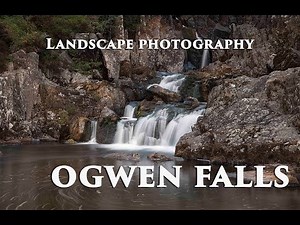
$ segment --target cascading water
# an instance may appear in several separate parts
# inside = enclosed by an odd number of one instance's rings
[[[203,49],[202,57],[201,62],[200,69],[201,67],[201,69],[208,65],[210,61],[210,57],[209,50],[207,49]],[[196,37],[197,39],[201,39],[202,41],[202,39],[198,34],[196,31]]]
[[[163,88],[174,92],[178,92],[180,87],[185,79],[185,76],[181,74],[173,74],[171,75],[167,75],[163,76],[161,82],[158,84],[153,84],[148,86],[149,89],[152,86],[157,85]]]
[[[192,127],[197,121],[198,117],[203,116],[205,109],[205,103],[191,112],[182,112],[178,113],[171,108],[166,107],[155,111],[151,114],[147,116],[138,118],[127,118],[123,119],[118,123],[117,130],[115,137],[115,143],[120,144],[146,145],[151,146],[159,145],[162,146],[175,146],[179,140],[184,134],[192,131]]]
[[[192,127],[197,121],[198,117],[203,116],[205,109],[205,104],[202,105],[190,112],[186,112],[181,108],[177,108],[174,106],[166,105],[162,107],[155,109],[154,112],[144,117],[136,118],[134,116],[136,103],[131,103],[125,107],[124,115],[118,123],[114,141],[115,144],[127,144],[141,146],[175,146],[181,137],[186,133],[192,131]],[[177,93],[186,76],[180,74],[171,74],[167,75],[163,74],[161,82],[158,84],[153,84]],[[151,84],[148,88],[152,86]]]
[[[96,136],[97,134],[97,121],[91,121],[91,135],[90,140],[86,143],[91,144],[97,144]]]
[[[124,115],[118,123],[117,126],[117,130],[114,139],[114,143],[129,143],[130,139],[131,140],[133,133],[133,129],[135,121],[136,123],[137,118],[134,118],[134,113],[136,106],[132,103],[125,107],[124,114]]]
[[[203,51],[201,63],[201,69],[208,65],[210,61],[209,49],[208,51],[208,49],[204,49]]]

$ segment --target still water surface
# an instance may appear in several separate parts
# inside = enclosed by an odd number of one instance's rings
[[[0,158],[0,209],[119,209],[233,209],[300,209],[300,188],[286,188],[282,189],[270,188],[195,188],[195,171],[194,167],[198,161],[184,161],[180,159],[159,163],[150,161],[147,157],[151,152],[139,152],[141,157],[140,161],[119,160],[109,156],[116,151],[102,149],[97,145],[71,145],[49,144],[38,144],[36,145],[8,146],[0,146],[0,150],[3,154]],[[62,189],[55,186],[51,180],[51,172],[57,166],[63,164],[70,165],[78,173],[86,165],[113,165],[117,167],[131,165],[154,165],[156,169],[160,165],[171,171],[172,165],[182,165],[180,188],[175,187],[169,183],[167,188],[138,188],[139,180],[138,173],[135,173],[128,188],[119,183],[116,188],[112,188],[103,170],[103,185],[99,188],[86,188],[78,181],[70,188]],[[153,178],[157,183],[157,172]]]

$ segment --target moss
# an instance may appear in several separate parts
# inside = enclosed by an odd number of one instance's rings
[[[89,16],[79,15],[60,15],[55,16],[43,15],[39,15],[37,16],[30,16],[28,19],[31,23],[35,25],[39,30],[48,33],[46,34],[56,39],[67,39],[73,36],[77,33],[86,32],[92,32],[93,27],[92,26],[92,21],[90,17]]]
[[[59,72],[59,68],[64,68],[62,64],[61,66],[61,61],[59,58],[59,53],[60,52],[52,50],[54,51],[44,51],[39,54],[40,58],[39,65],[42,71],[47,74],[48,72],[49,71],[58,73]]]
[[[75,115],[77,111],[77,107],[73,104],[67,104],[65,108],[69,115],[71,116]]]
[[[1,29],[5,31],[6,35],[6,41],[10,48],[11,53],[12,52],[17,51],[17,50],[22,48],[28,51],[37,51],[41,48],[43,47],[43,33],[36,28],[36,26],[28,21],[28,17],[26,16],[1,16],[0,19],[0,25]]]
[[[69,113],[65,110],[61,109],[59,110],[57,116],[58,114],[58,122],[60,125],[64,125],[69,123]]]
[[[140,23],[140,15],[124,15],[123,19],[124,21],[124,30],[125,28],[128,32],[128,36],[130,39],[134,39],[136,35],[136,33],[139,27]]]

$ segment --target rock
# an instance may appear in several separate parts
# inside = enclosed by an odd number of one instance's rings
[[[146,157],[152,161],[169,161],[173,160],[165,155],[156,153],[154,153],[149,155]]]
[[[16,52],[12,54],[11,54],[13,62],[13,66],[14,70],[22,69],[29,70],[38,69],[39,61],[39,55],[36,53],[35,52],[27,53],[23,50],[20,50]]]
[[[273,65],[272,69],[275,70],[285,70],[292,67],[299,67],[300,65],[300,50],[292,49],[294,48],[288,48],[290,49],[285,49],[276,54],[273,60]]]
[[[123,60],[125,61],[121,61],[120,66],[120,77],[127,77],[131,78],[132,74],[132,66],[130,61],[128,60]]]
[[[11,55],[12,59],[12,69],[0,74],[0,139],[4,139],[12,137],[21,138],[30,137],[32,134],[31,117],[36,113],[35,105],[40,102],[39,85],[42,82],[43,78],[42,74],[38,67],[39,61],[39,56],[35,53],[26,53],[22,50],[21,50]]]
[[[119,120],[119,116],[113,111],[112,110],[105,106],[101,112],[100,115],[101,118],[107,121],[108,120],[114,122],[118,121]]]
[[[103,78],[99,71],[100,70],[94,69],[92,71],[92,79],[99,80],[103,80]]]
[[[69,55],[67,51],[63,51],[59,56],[59,58],[62,64],[64,64],[64,66],[70,67],[72,65],[73,61]]]
[[[70,128],[70,139],[74,139],[73,140],[78,142],[79,141],[88,141],[88,138],[86,138],[86,130],[88,129],[87,127],[87,123],[89,120],[88,118],[84,117],[78,117],[78,118],[72,121]]]
[[[160,100],[154,99],[151,101],[149,101],[145,99],[139,103],[139,105],[137,113],[138,116],[144,116],[150,113],[159,105],[163,104],[164,102]]]
[[[166,103],[174,102],[178,102],[182,101],[182,97],[178,93],[170,91],[161,87],[157,85],[154,85],[150,87],[149,86],[148,91],[151,93],[155,96],[161,99]]]
[[[105,81],[99,81],[101,82],[93,83],[86,83],[83,88],[97,100],[98,104],[102,106],[103,107],[105,106],[117,112],[120,112],[124,108],[126,103],[125,100],[125,95],[124,93],[121,89],[113,87],[109,82]]]
[[[77,72],[73,72],[71,75],[72,78],[70,79],[71,83],[78,83],[76,84],[84,83],[88,82],[88,77],[83,75],[82,74]]]
[[[297,90],[300,83],[300,67],[289,69],[285,71],[275,71],[270,74],[258,78],[254,78],[243,76],[232,79],[224,79],[222,84],[213,88],[208,97],[207,108],[204,116],[195,126],[192,132],[183,136],[180,140],[176,147],[176,156],[180,156],[186,158],[199,158],[211,160],[218,156],[222,156],[226,159],[226,163],[232,163],[236,164],[243,163],[251,164],[268,163],[283,163],[296,162],[300,160],[300,153],[297,146],[299,138],[298,116],[300,101],[300,96]]]
[[[58,139],[50,137],[51,136],[44,136],[46,137],[42,137],[38,140],[40,140],[40,142],[57,142],[58,140]]]
[[[128,154],[126,153],[111,153],[106,155],[105,154],[104,158],[109,158],[118,160],[131,161],[140,161],[140,155],[137,153]]]
[[[228,26],[225,26],[219,23],[217,23],[214,28],[213,34],[214,36],[214,38],[220,38],[224,39],[229,38],[229,37],[231,33],[232,32]]]
[[[115,50],[104,49],[103,48],[102,53],[104,61],[104,65],[107,70],[107,76],[109,80],[113,80],[116,81],[119,79],[120,69],[120,63],[123,61],[129,61],[129,58],[130,54],[129,50],[122,49],[120,50]]]
[[[172,49],[150,49],[146,48],[142,49],[138,49],[136,44],[130,56],[132,64],[135,68],[141,66],[151,68],[158,71],[175,72],[182,72],[185,58],[185,50],[181,49],[176,50]],[[141,25],[137,33],[136,40],[143,39],[182,39],[182,31],[176,27],[172,27],[172,25],[168,24],[162,16],[152,16],[150,17],[141,17]]]
[[[76,144],[77,142],[76,141],[72,139],[69,139],[65,141],[65,144]]]
[[[192,97],[189,97],[185,99],[183,103],[185,105],[189,108],[187,109],[193,109],[197,108],[200,104],[200,103],[196,98]]]
[[[233,68],[219,61],[212,63],[200,70],[190,71],[186,73],[187,77],[184,82],[180,89],[180,93],[185,97],[190,96],[199,97],[203,101],[207,101],[210,92],[212,88],[222,83],[222,80],[228,78],[233,78],[238,76],[238,74],[234,74]],[[193,88],[190,87],[193,86]]]
[[[154,78],[155,78],[156,74],[155,70],[152,68],[145,66],[137,66],[132,68],[132,79],[139,82],[148,81]]]

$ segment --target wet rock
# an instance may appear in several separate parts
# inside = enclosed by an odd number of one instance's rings
[[[169,161],[173,160],[165,155],[157,153],[154,153],[149,155],[146,157],[152,161]]]
[[[154,85],[150,87],[149,86],[148,90],[151,94],[152,92],[153,96],[155,96],[161,99],[166,103],[174,102],[178,102],[182,101],[182,99],[181,95],[175,92],[170,91],[161,87],[157,85]]]
[[[126,153],[110,153],[112,154],[108,154],[104,156],[104,158],[108,158],[112,159],[128,161],[140,161],[140,155],[137,153],[128,154]]]
[[[145,99],[139,103],[139,105],[137,113],[138,116],[144,116],[150,113],[159,105],[163,104],[164,102],[161,100],[154,99],[151,101]]]
[[[72,139],[69,139],[64,142],[66,144],[76,144],[77,142],[76,141]]]
[[[185,99],[183,103],[185,105],[189,108],[187,109],[193,109],[197,108],[200,104],[200,103],[196,98],[192,97],[189,97]]]
[[[87,123],[89,120],[88,118],[84,117],[79,117],[72,121],[70,128],[70,139],[72,139],[76,141],[88,141],[86,137]]]
[[[100,118],[106,121],[115,122],[119,120],[119,116],[112,110],[105,106],[101,112],[100,114]]]
[[[193,158],[212,159],[217,156],[224,156],[227,163],[234,163],[238,164],[243,163],[255,164],[262,163],[286,163],[300,161],[300,151],[298,150],[299,130],[297,123],[299,109],[300,97],[297,90],[300,83],[300,67],[289,69],[285,71],[275,71],[269,75],[266,75],[258,78],[254,78],[243,76],[233,79],[224,79],[223,83],[213,88],[208,97],[207,108],[204,117],[198,121],[192,132],[183,136],[177,145],[176,150],[176,156],[180,156],[186,158]]]
[[[221,62],[217,60],[217,62],[212,63],[200,70],[190,71],[186,73],[187,77],[184,82],[181,88],[180,92],[185,96],[192,96],[199,97],[203,101],[207,101],[210,91],[216,86],[222,83],[222,80],[228,78],[233,78],[239,76],[239,74],[235,74],[232,67]]]
[[[42,137],[38,140],[40,140],[40,142],[57,142],[58,140],[58,139],[50,137],[51,136],[44,136],[46,137]]]

